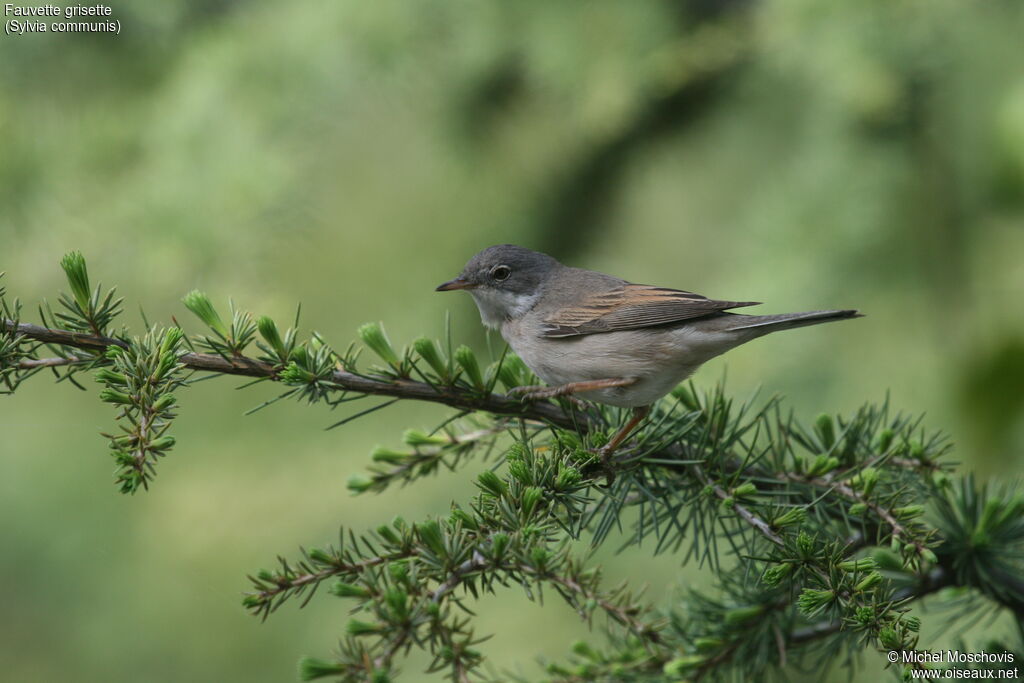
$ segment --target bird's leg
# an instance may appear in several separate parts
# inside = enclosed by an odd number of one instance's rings
[[[525,400],[537,400],[567,396],[578,393],[607,388],[627,386],[635,382],[636,378],[611,378],[609,379],[591,380],[569,383],[553,387],[543,386],[522,386],[511,389],[507,395],[519,395]]]
[[[647,405],[634,408],[632,417],[612,438],[605,446],[600,449],[599,454],[602,465],[607,472],[610,480],[614,477],[611,467],[611,455],[634,430],[639,424],[649,413],[651,407]]]

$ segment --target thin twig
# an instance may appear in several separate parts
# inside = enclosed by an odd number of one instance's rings
[[[441,585],[437,588],[433,594],[432,599],[433,603],[438,603],[444,596],[458,586],[466,575],[472,572],[486,567],[486,559],[478,550],[474,550],[471,558],[467,560],[457,567]]]
[[[96,359],[89,357],[83,357],[69,356],[63,358],[59,357],[39,359],[26,359],[20,360],[17,364],[18,369],[25,370],[48,367],[56,367],[92,361]]]
[[[767,539],[777,546],[784,546],[784,541],[771,527],[768,523],[753,513],[743,505],[739,503],[724,489],[715,483],[707,473],[698,465],[689,465],[688,469],[696,479],[706,486],[710,486],[717,497],[722,500],[732,499],[733,503],[732,509],[736,514],[759,532]]]
[[[778,473],[778,478],[801,483],[805,483],[835,491],[845,498],[854,502],[862,504],[870,510],[889,527],[893,538],[903,541],[908,540],[912,543],[920,555],[926,548],[925,544],[908,536],[906,528],[886,507],[871,500],[856,491],[844,482],[821,477],[813,477],[792,473]]]
[[[611,617],[637,634],[656,644],[662,644],[662,639],[655,626],[636,619],[632,616],[631,610],[618,606],[597,594],[587,590],[573,579],[556,575],[543,577],[552,583],[560,586],[592,601],[599,606]],[[524,573],[533,573],[530,569],[525,566],[518,569]]]

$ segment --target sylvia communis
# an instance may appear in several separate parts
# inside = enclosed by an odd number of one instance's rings
[[[572,395],[597,402],[633,409],[633,416],[600,452],[604,462],[648,413],[652,403],[668,393],[707,360],[767,333],[860,316],[856,310],[834,310],[768,315],[734,314],[726,310],[760,303],[714,300],[686,291],[631,283],[602,273],[565,266],[548,255],[513,245],[498,245],[484,249],[471,258],[458,277],[437,287],[437,291],[467,290],[475,301],[485,326],[500,330],[502,337],[532,371],[551,386],[516,388],[528,400]]]

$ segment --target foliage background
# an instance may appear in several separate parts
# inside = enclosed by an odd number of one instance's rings
[[[706,386],[726,373],[732,394],[783,393],[801,416],[852,408],[885,397],[951,432],[961,461],[984,478],[1018,477],[1024,463],[1024,56],[1019,44],[1024,8],[1015,2],[754,0],[669,2],[477,3],[466,0],[269,3],[221,2],[118,3],[122,35],[0,36],[0,262],[9,290],[31,303],[57,294],[62,253],[81,248],[95,278],[114,285],[152,319],[187,318],[179,297],[194,286],[285,321],[301,300],[304,320],[342,348],[360,322],[383,319],[394,341],[441,334],[447,308],[458,336],[481,349],[487,344],[470,299],[431,292],[481,246],[507,241],[554,252],[565,261],[645,282],[692,289],[715,297],[766,300],[765,312],[858,306],[866,319],[761,340],[703,368],[696,380]],[[317,599],[302,613],[289,606],[261,625],[238,604],[245,573],[302,544],[330,542],[340,522],[358,530],[392,518],[440,513],[470,490],[465,474],[446,475],[398,495],[351,498],[344,485],[374,444],[397,445],[403,427],[429,427],[446,413],[440,407],[403,405],[327,433],[336,416],[287,404],[245,419],[261,396],[232,391],[232,379],[203,383],[183,394],[178,443],[151,492],[129,498],[114,493],[104,439],[113,412],[93,396],[38,379],[0,402],[0,662],[12,681],[292,680],[298,655],[328,652],[346,620],[340,603]],[[483,601],[481,626],[499,634],[485,649],[495,664],[531,671],[535,654],[560,657],[586,629],[569,609],[553,600],[541,609],[512,591]],[[655,600],[705,576],[672,558],[604,553],[610,576],[650,582]]]

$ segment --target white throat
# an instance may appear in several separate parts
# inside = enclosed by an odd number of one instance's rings
[[[531,295],[521,294],[485,287],[469,290],[481,314],[482,322],[488,327],[494,329],[499,328],[504,321],[518,319],[533,308],[540,296],[539,292]]]

